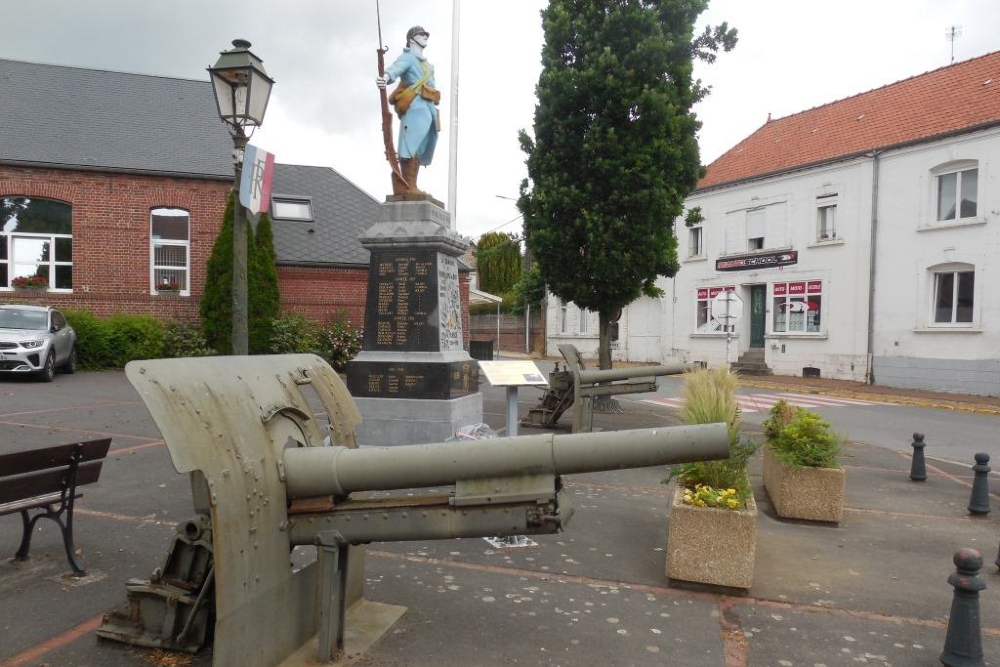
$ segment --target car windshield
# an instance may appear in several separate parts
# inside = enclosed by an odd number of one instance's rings
[[[17,309],[0,309],[0,328],[43,331],[47,329],[47,313],[43,311],[32,311]]]

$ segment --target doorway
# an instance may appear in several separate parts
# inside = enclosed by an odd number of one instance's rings
[[[763,348],[766,328],[766,310],[765,306],[766,294],[766,284],[750,285],[750,348]]]

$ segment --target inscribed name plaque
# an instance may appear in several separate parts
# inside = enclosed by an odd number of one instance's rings
[[[441,352],[462,349],[461,305],[457,262],[455,258],[435,251],[411,251],[373,250],[368,288],[364,340],[364,350],[404,352],[417,351]]]
[[[349,387],[354,397],[445,400],[469,395],[478,391],[479,373],[474,361],[438,362],[419,362],[401,361],[391,362],[355,360],[347,369]]]

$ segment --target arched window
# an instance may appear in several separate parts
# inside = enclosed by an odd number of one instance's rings
[[[190,220],[189,213],[182,209],[162,207],[151,210],[150,220],[151,266],[151,293],[174,292],[188,294],[190,289],[189,278],[190,256]]]
[[[72,289],[72,210],[69,204],[51,199],[19,197],[0,197],[0,288],[10,288],[15,278],[38,276],[44,278],[48,289]]]

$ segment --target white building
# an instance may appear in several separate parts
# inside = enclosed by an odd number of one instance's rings
[[[704,361],[714,365],[726,362],[727,334],[711,313],[710,300],[723,290],[734,290],[746,306],[744,316],[736,320],[729,343],[731,361],[765,366],[776,374],[809,374],[902,387],[992,395],[1000,394],[1000,135],[1000,51],[780,119],[770,121],[715,161],[686,203],[687,210],[699,208],[704,221],[692,227],[676,222],[682,268],[675,278],[659,281],[667,296],[630,304],[621,318],[616,358],[638,361]],[[596,352],[596,315],[580,321],[580,310],[553,299],[548,312],[550,351],[570,339],[587,355]]]

